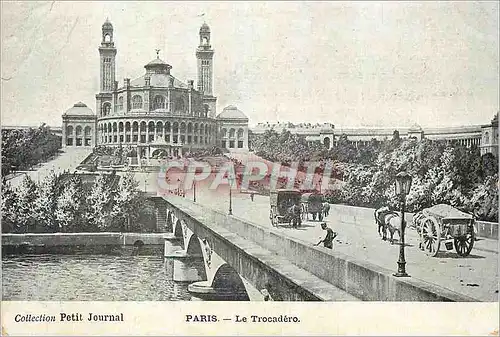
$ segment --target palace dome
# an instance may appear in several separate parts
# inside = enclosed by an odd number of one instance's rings
[[[66,111],[63,115],[78,116],[94,116],[94,115],[93,111],[89,108],[88,109],[87,105],[81,102],[77,102],[79,103],[74,104],[74,106]]]
[[[241,111],[234,106],[230,105],[223,109],[222,113],[221,113],[216,117],[219,119],[235,119],[248,120],[248,117]]]

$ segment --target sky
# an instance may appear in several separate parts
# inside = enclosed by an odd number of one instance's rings
[[[338,127],[380,127],[420,125],[426,127],[473,125],[489,123],[499,108],[499,2],[252,2],[103,2],[58,2],[1,2],[1,125],[62,125],[61,115],[80,100],[95,111],[95,96],[99,87],[99,46],[101,39],[101,25],[108,17],[114,27],[114,41],[117,48],[116,80],[122,85],[124,78],[137,78],[145,73],[144,65],[156,57],[155,49],[160,48],[160,57],[173,67],[172,74],[182,81],[197,80],[195,50],[199,42],[198,31],[204,20],[211,28],[211,45],[214,49],[214,89],[218,114],[225,106],[235,105],[249,117],[251,126],[261,122],[329,122]]]

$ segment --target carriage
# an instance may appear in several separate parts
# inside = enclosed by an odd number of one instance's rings
[[[447,250],[455,249],[458,255],[464,257],[469,255],[473,247],[475,239],[474,228],[474,217],[455,208],[449,205],[443,204],[439,204],[423,210],[415,215],[414,220],[417,232],[420,237],[420,249],[424,251],[430,256],[436,256],[440,248],[441,243],[443,242]]]
[[[297,190],[293,189],[279,189],[270,191],[270,218],[272,226],[277,227],[281,223],[290,223],[293,219],[293,215],[290,211],[290,207],[297,205],[300,201],[301,196],[301,192]]]
[[[309,214],[311,214],[314,221],[318,218],[318,222],[323,220],[323,204],[324,198],[322,194],[318,193],[304,193],[301,197],[301,206],[302,220],[309,220]]]

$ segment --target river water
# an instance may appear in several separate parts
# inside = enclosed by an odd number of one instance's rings
[[[46,254],[36,255],[2,256],[2,288],[3,300],[62,301],[165,301],[188,300],[192,299],[187,289],[187,284],[173,281],[173,270],[169,266],[169,261],[164,261],[163,256],[131,256],[95,255],[65,255]]]

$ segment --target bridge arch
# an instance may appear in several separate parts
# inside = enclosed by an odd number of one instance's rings
[[[214,290],[220,289],[229,296],[224,300],[237,301],[250,301],[245,285],[236,270],[232,268],[229,264],[225,263],[219,267],[215,274],[211,285]]]
[[[173,220],[172,211],[167,211],[167,218],[166,222],[167,224],[167,228],[169,228],[171,230],[173,227]]]
[[[196,235],[193,234],[189,239],[186,251],[188,255],[203,255],[201,243],[199,239]]]
[[[185,247],[184,240],[184,235],[182,225],[180,220],[178,218],[175,222],[174,232],[174,236],[177,238],[180,238],[180,244],[182,249],[186,248]]]

